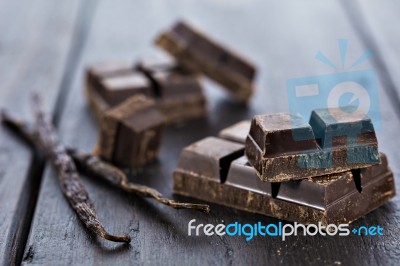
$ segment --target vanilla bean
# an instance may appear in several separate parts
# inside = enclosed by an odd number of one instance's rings
[[[128,182],[128,180],[124,172],[123,172],[111,164],[104,161],[98,157],[91,154],[78,151],[74,149],[67,148],[67,152],[74,160],[78,168],[91,175],[94,175],[129,193],[133,193],[145,197],[152,198],[161,203],[176,209],[196,209],[208,213],[210,210],[209,205],[201,204],[183,203],[162,197],[162,194],[156,190],[149,187]],[[35,143],[33,133],[28,124],[18,119],[11,117],[7,114],[3,112],[2,119],[3,123],[11,129],[29,144],[34,146]]]
[[[144,197],[152,198],[161,203],[176,209],[194,209],[202,211],[208,213],[210,209],[209,205],[203,204],[197,204],[176,202],[176,201],[162,197],[162,194],[156,190],[149,187],[132,183],[129,182],[126,175],[120,170],[114,166],[108,163],[103,161],[98,157],[91,154],[79,152],[72,149],[68,149],[69,153],[73,157],[79,168],[89,173],[105,180],[117,187],[129,193],[133,193],[141,195]]]
[[[13,123],[9,123],[11,121],[6,113],[2,112],[2,118],[4,122],[8,121],[7,125],[12,124],[14,128],[19,128],[20,135],[25,137],[44,152],[53,165],[59,171],[59,180],[62,191],[73,209],[89,231],[105,239],[116,242],[125,242],[129,243],[131,239],[129,235],[120,236],[112,235],[107,232],[102,224],[98,219],[93,207],[93,204],[83,184],[82,184],[73,159],[69,156],[65,148],[60,142],[54,128],[49,120],[41,110],[38,95],[35,95],[34,100],[36,121],[35,126],[31,133],[27,134],[28,126],[21,121],[17,120]]]

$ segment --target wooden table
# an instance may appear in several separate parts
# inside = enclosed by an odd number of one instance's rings
[[[90,151],[96,143],[97,127],[87,108],[83,95],[83,75],[86,64],[111,59],[131,62],[138,58],[160,54],[151,43],[159,31],[168,27],[178,18],[184,18],[251,58],[258,65],[257,91],[248,108],[233,103],[217,85],[205,80],[209,106],[208,118],[176,126],[169,126],[164,137],[160,159],[138,175],[132,177],[132,181],[155,187],[169,197],[190,200],[172,195],[172,175],[180,149],[205,136],[216,135],[219,130],[237,121],[259,113],[287,111],[286,79],[336,72],[313,58],[319,50],[336,62],[341,62],[336,40],[344,38],[349,40],[349,63],[367,49],[371,49],[374,56],[359,68],[373,68],[378,74],[379,97],[383,127],[378,133],[380,149],[387,153],[396,181],[400,183],[400,144],[399,140],[400,87],[400,38],[398,12],[400,4],[394,0],[389,1],[314,1],[216,0],[191,1],[185,0],[169,1],[143,0],[91,1],[2,0],[0,6],[0,106],[28,119],[32,119],[28,93],[34,89],[42,92],[62,138],[66,144]],[[96,207],[99,216],[111,233],[130,233],[133,239],[131,245],[121,245],[104,241],[90,236],[71,209],[61,193],[56,174],[40,155],[34,153],[8,131],[0,126],[0,261],[5,265],[22,263],[28,265],[44,264],[51,265],[89,264],[104,265],[148,264],[153,265],[279,264],[296,265],[302,264],[323,265],[397,265],[400,258],[399,232],[400,208],[399,196],[353,225],[380,225],[384,227],[384,236],[313,237],[293,236],[284,241],[273,237],[257,237],[247,243],[243,237],[188,237],[187,224],[192,218],[202,223],[238,222],[245,223],[277,223],[279,220],[213,205],[210,216],[192,211],[177,211],[140,197],[125,194],[93,179],[82,177]]]

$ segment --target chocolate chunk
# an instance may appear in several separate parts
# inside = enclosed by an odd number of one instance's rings
[[[206,100],[200,83],[196,77],[178,72],[162,72],[160,71],[153,74],[152,77],[155,82],[160,97],[158,102],[158,106],[161,112],[166,116],[169,121],[181,121],[195,118],[202,117],[207,113],[206,104]]]
[[[219,133],[219,137],[225,139],[245,144],[246,138],[249,133],[251,122],[250,120],[244,120],[233,125],[220,131]]]
[[[203,95],[202,88],[197,78],[189,75],[183,75],[178,72],[172,72],[162,71],[164,72],[158,71],[160,72],[155,72],[152,76],[159,89],[161,99],[166,99],[179,98],[182,96],[199,96],[204,97]]]
[[[157,156],[161,141],[165,120],[162,114],[156,109],[154,101],[142,95],[130,97],[130,98],[116,107],[108,111],[103,119],[100,130],[100,136],[95,153],[105,159],[117,165],[128,167],[134,167],[143,165],[151,161]]]
[[[259,179],[253,167],[249,165],[247,160],[244,156],[232,161],[226,183],[243,188],[247,190],[263,193],[276,198],[307,206],[308,205],[321,209],[327,209],[328,206],[333,204],[339,199],[357,190],[361,193],[362,189],[357,188],[359,182],[361,187],[365,187],[374,181],[375,177],[386,173],[388,166],[385,154],[381,154],[382,164],[361,169],[357,169],[350,171],[300,180],[295,180],[279,183],[264,182]],[[279,184],[279,187],[274,191],[274,184]]]
[[[178,62],[182,66],[190,71],[203,73],[226,88],[237,100],[246,102],[251,96],[253,92],[253,81],[256,71],[254,66],[245,59],[210,38],[203,33],[195,29],[186,23],[179,22],[174,25],[170,31],[162,33],[156,40],[157,45],[171,54]]]
[[[352,106],[347,106],[347,107],[324,109],[317,109],[311,112],[310,124],[314,130],[315,137],[322,148],[327,148],[345,146],[351,146],[363,144],[370,145],[376,145],[377,142],[373,125],[370,119],[361,112],[351,112]]]
[[[158,96],[183,93],[181,94],[190,94],[194,93],[202,95],[202,89],[199,81],[197,77],[192,73],[188,72],[184,69],[183,69],[172,60],[152,59],[154,60],[144,60],[140,61],[137,65],[137,69],[145,73],[148,78],[153,81],[154,87],[159,91]]]
[[[144,74],[140,72],[135,72],[132,70],[132,72],[121,75],[104,78],[100,81],[99,93],[100,93],[108,104],[113,107],[119,104],[128,98],[135,95],[142,94],[151,97],[153,94],[151,84],[150,82]]]
[[[380,163],[377,140],[370,120],[364,117],[360,118],[354,116],[350,119],[338,116],[336,122],[332,123],[325,114],[330,111],[339,113],[339,110],[327,109],[314,111],[311,118],[311,125],[305,122],[299,115],[281,114],[276,114],[257,116],[253,118],[249,134],[246,140],[246,148],[245,153],[250,163],[256,170],[258,175],[263,181],[280,182],[347,171],[353,169],[361,168]],[[332,142],[336,145],[328,145],[326,141],[328,136],[338,138],[338,141]],[[347,138],[351,138],[350,142],[342,140]],[[314,135],[314,131],[318,136],[317,140]]]
[[[319,148],[317,144],[311,127],[300,115],[283,113],[276,113],[278,114],[262,115],[258,115],[253,118],[249,134],[254,141],[261,150],[264,157],[270,158],[282,155],[301,153],[312,150],[318,150]],[[293,138],[298,135],[297,139]]]
[[[127,67],[122,64],[113,63],[96,65],[89,68],[87,74],[87,81],[86,92],[89,105],[94,114],[97,121],[101,123],[106,111],[122,102],[128,98],[140,94],[148,96],[156,101],[156,106],[164,115],[168,123],[176,123],[205,116],[207,112],[206,105],[206,100],[200,83],[197,77],[178,67],[174,63],[162,61],[150,61],[143,60],[136,65],[136,69]]]
[[[143,73],[136,71],[131,67],[125,64],[116,62],[108,62],[93,65],[88,68],[87,75],[87,84],[96,90],[96,91],[110,107],[113,107],[130,97],[139,94],[143,94],[149,96],[153,94],[150,82]]]
[[[94,64],[88,67],[86,71],[85,93],[88,104],[96,119],[100,123],[106,111],[111,107],[104,97],[100,94],[101,82],[104,79],[126,74],[128,73],[132,73],[132,68],[127,64],[122,63],[120,62],[111,61],[107,62],[102,62]]]
[[[152,75],[153,74],[158,72],[173,71],[183,71],[175,61],[171,58],[146,58],[138,61],[135,68],[141,71],[146,74],[150,79]]]
[[[159,109],[166,117],[167,121],[176,122],[202,117],[207,113],[206,104],[206,99],[204,95],[203,90],[198,78],[191,73],[180,68],[174,61],[168,60],[142,60],[137,66],[137,68],[144,72],[152,82],[157,98],[157,104]]]
[[[256,175],[255,170],[246,162],[246,158],[242,157],[232,162],[226,182],[222,184],[215,178],[203,175],[194,169],[189,169],[179,166],[174,173],[174,193],[199,199],[247,211],[290,221],[308,224],[316,224],[320,222],[324,225],[346,223],[350,223],[379,207],[395,195],[395,191],[393,175],[388,166],[386,158],[382,154],[382,164],[364,168],[359,171],[362,192],[358,191],[354,178],[353,172],[349,171],[301,180],[290,181],[281,183],[262,182]]]
[[[183,169],[190,172],[197,173],[202,176],[219,180],[222,184],[225,181],[231,162],[235,159],[243,155],[244,151],[244,145],[213,137],[208,137],[193,144],[183,149],[178,163],[178,168]]]
[[[97,63],[92,65],[87,68],[87,82],[90,83],[97,84],[104,78],[121,75],[132,72],[132,68],[127,64],[126,64],[119,62],[111,61],[107,61],[109,62],[103,62]]]

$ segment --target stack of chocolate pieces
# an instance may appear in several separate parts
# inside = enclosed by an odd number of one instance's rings
[[[151,99],[143,95],[137,95],[129,98],[121,104],[113,108],[106,113],[100,126],[100,136],[94,154],[99,156],[108,161],[119,166],[129,168],[135,168],[145,165],[153,160],[157,157],[161,143],[162,135],[165,124],[165,117],[157,110],[155,102]]]
[[[253,82],[256,72],[255,67],[244,58],[225,47],[185,22],[178,22],[168,31],[161,33],[156,39],[155,44],[171,55],[175,59],[158,59],[142,60],[132,66],[117,62],[108,62],[96,64],[88,67],[86,77],[86,93],[89,105],[99,123],[109,109],[118,105],[130,97],[140,94],[146,95],[154,100],[158,109],[164,114],[168,123],[174,123],[205,116],[206,112],[206,99],[199,79],[199,75],[205,75],[221,85],[238,101],[247,103],[253,92]]]
[[[160,60],[141,60],[132,66],[117,62],[108,62],[96,64],[88,67],[86,75],[86,84],[85,88],[88,104],[100,126],[101,131],[95,154],[118,165],[132,168],[144,165],[156,158],[161,141],[163,124],[176,123],[205,116],[207,112],[206,107],[206,100],[198,75],[203,74],[219,83],[227,89],[236,100],[247,103],[253,91],[253,81],[255,74],[255,67],[246,60],[182,21],[178,22],[171,30],[163,33],[156,40],[156,44],[173,56],[175,60],[170,59]]]
[[[109,62],[97,64],[89,67],[87,71],[86,88],[86,92],[89,105],[99,123],[101,122],[107,111],[123,102],[131,97],[138,95],[144,95],[154,100],[157,108],[165,116],[167,123],[179,122],[204,116],[206,113],[206,101],[201,84],[197,76],[186,71],[178,67],[173,61],[167,60],[157,60],[152,59],[139,61],[134,67],[116,62]]]
[[[174,193],[196,198],[251,212],[258,213],[289,221],[307,224],[320,222],[324,225],[346,223],[350,223],[382,205],[395,195],[394,179],[385,155],[378,152],[378,145],[371,120],[360,114],[349,115],[341,109],[319,109],[312,112],[309,124],[301,116],[282,113],[256,116],[250,121],[244,121],[221,131],[218,137],[208,137],[185,148],[181,153],[177,168],[174,172]]]

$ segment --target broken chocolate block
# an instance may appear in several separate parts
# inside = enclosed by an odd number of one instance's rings
[[[377,142],[373,125],[370,119],[365,116],[362,112],[351,112],[352,106],[345,106],[347,107],[324,109],[317,109],[311,112],[310,125],[312,126],[315,137],[319,144],[323,149],[327,148],[345,146],[352,146],[361,144],[368,145],[377,145]]]
[[[386,156],[382,153],[382,164],[370,167],[322,176],[299,180],[295,180],[279,183],[264,182],[259,179],[253,167],[249,165],[245,156],[239,158],[233,161],[230,168],[226,183],[238,187],[248,190],[260,193],[264,193],[271,197],[307,206],[311,206],[323,210],[327,209],[341,199],[352,193],[357,191],[361,193],[363,189],[367,187],[370,183],[375,181],[374,178],[387,172],[388,165]]]
[[[98,85],[100,81],[104,78],[115,76],[122,75],[129,73],[133,70],[132,69],[129,65],[119,62],[110,61],[108,62],[102,62],[92,65],[87,68],[87,82],[90,83]]]
[[[386,158],[382,153],[382,164],[370,166],[365,168],[306,179],[278,183],[264,182],[259,179],[254,168],[250,166],[244,156],[234,160],[224,166],[229,168],[226,179],[221,180],[221,174],[217,171],[218,167],[214,159],[213,168],[205,163],[199,166],[199,155],[192,155],[182,151],[179,162],[178,166],[173,175],[174,183],[174,193],[231,207],[250,212],[257,213],[285,220],[307,224],[316,224],[320,222],[324,225],[333,224],[350,223],[372,211],[382,205],[395,195],[395,189],[393,175],[388,166]],[[198,142],[199,147],[194,144],[195,149],[210,151],[205,158],[214,158],[213,154],[219,149],[215,147],[211,148],[207,145]],[[213,138],[213,146],[218,145],[218,139]],[[234,142],[225,142],[225,145],[234,145]],[[229,149],[224,145],[225,150],[234,150],[233,146]]]
[[[140,94],[152,97],[153,93],[150,81],[147,78],[143,73],[139,72],[132,72],[121,75],[109,77],[105,78],[100,81],[99,92],[100,94],[111,107],[115,106],[126,100],[128,98]]]
[[[94,64],[88,67],[86,73],[86,81],[85,88],[86,98],[90,109],[93,113],[97,121],[100,123],[105,113],[111,107],[104,98],[99,92],[101,85],[101,81],[105,78],[112,77],[120,75],[124,75],[132,72],[132,68],[128,65],[123,63],[109,61],[111,62],[106,62]]]
[[[194,173],[198,173],[199,175],[217,179],[221,183],[225,182],[226,177],[228,173],[229,167],[231,162],[244,154],[244,145],[213,137],[208,137],[193,144],[183,149],[177,167]]]
[[[157,104],[159,109],[166,117],[167,121],[175,121],[173,122],[183,121],[189,118],[203,117],[206,113],[206,100],[199,79],[193,74],[180,68],[174,61],[168,60],[142,60],[137,66],[137,68],[143,71],[152,82],[157,98]]]
[[[147,75],[149,77],[151,77],[154,73],[168,71],[184,71],[173,59],[169,58],[147,58],[143,59],[140,59],[137,63],[135,67],[137,69],[141,71]]]
[[[154,101],[142,95],[131,97],[124,102],[106,113],[100,126],[100,137],[96,149],[95,154],[117,165],[127,167],[132,167],[141,166],[156,158],[161,142],[162,134],[165,123],[164,116],[156,109]]]
[[[137,64],[136,69],[127,67],[122,64],[115,63],[101,64],[90,67],[87,73],[87,84],[86,88],[89,105],[99,123],[101,123],[105,113],[109,109],[116,106],[128,98],[140,94],[148,96],[154,99],[157,107],[164,115],[169,123],[173,123],[195,118],[203,117],[206,113],[206,100],[201,85],[196,76],[183,71],[174,64],[163,61],[147,61],[143,60]]]
[[[245,153],[251,165],[255,168],[260,179],[264,181],[279,182],[329,174],[365,167],[380,163],[377,139],[371,121],[366,116],[347,118],[336,115],[335,120],[327,114],[340,112],[334,109],[322,109],[313,111],[310,123],[305,122],[301,116],[283,113],[257,116],[253,118],[249,134],[246,140],[246,148]]]
[[[177,22],[170,31],[162,33],[156,40],[156,44],[172,55],[180,65],[190,71],[202,73],[220,84],[225,88],[239,101],[247,102],[253,93],[253,82],[256,71],[254,66],[245,59],[210,38],[204,34],[183,22]]]

